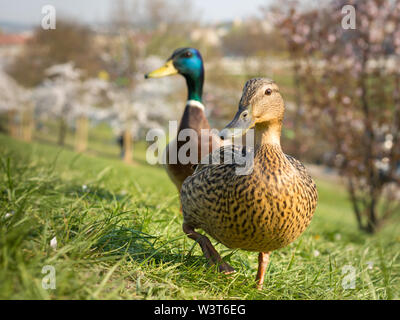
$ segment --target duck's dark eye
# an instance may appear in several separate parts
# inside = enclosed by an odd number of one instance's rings
[[[184,53],[184,57],[186,58],[190,58],[192,56],[192,52],[188,51]]]
[[[242,118],[245,119],[247,118],[248,114],[248,112],[246,111],[242,113]]]
[[[272,91],[269,87],[267,90],[266,88],[265,94],[267,95],[271,95],[272,93]]]

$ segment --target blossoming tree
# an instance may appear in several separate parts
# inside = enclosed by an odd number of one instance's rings
[[[303,116],[305,123],[311,123],[315,134],[328,141],[335,154],[333,163],[338,169],[346,184],[359,227],[366,232],[373,233],[381,226],[386,219],[399,209],[400,157],[400,67],[400,2],[386,0],[336,0],[323,7],[301,12],[294,7],[289,12],[280,12],[278,26],[288,43],[288,47],[297,69],[295,75],[301,88],[302,100],[304,109]],[[345,16],[342,10],[345,5],[351,5],[355,10],[355,29],[347,28],[343,21]]]

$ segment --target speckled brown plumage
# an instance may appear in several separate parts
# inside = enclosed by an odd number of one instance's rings
[[[236,127],[238,122],[249,121],[247,116],[242,115],[246,110],[251,112],[251,123],[255,130],[255,147],[227,146],[213,152],[208,158],[218,158],[225,154],[227,148],[233,153],[254,152],[254,162],[253,171],[247,175],[238,175],[236,171],[238,164],[208,164],[198,166],[194,174],[186,179],[181,190],[181,199],[184,221],[184,230],[189,236],[195,234],[194,229],[200,228],[227,247],[260,252],[259,262],[258,284],[262,285],[265,269],[268,262],[269,252],[287,246],[301,235],[310,223],[317,204],[317,187],[303,165],[297,160],[283,153],[279,141],[284,105],[277,86],[269,79],[253,79],[246,84],[235,120],[227,127]],[[221,271],[230,270],[228,266],[222,266]],[[215,261],[221,261],[217,252]]]
[[[293,241],[306,229],[310,222],[317,203],[317,194],[315,185],[302,164],[292,157],[285,155],[279,146],[273,145],[265,145],[256,150],[253,173],[249,175],[236,175],[235,170],[235,165],[204,165],[183,183],[181,195],[183,210],[184,222],[195,228],[201,228],[214,238],[230,248],[237,248],[251,251],[268,252],[284,247]]]

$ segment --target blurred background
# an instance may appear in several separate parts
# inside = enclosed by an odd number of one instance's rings
[[[95,156],[119,158],[129,164],[134,163],[135,153],[146,148],[145,135],[150,128],[167,129],[168,121],[180,119],[186,97],[185,79],[178,76],[146,81],[143,74],[162,65],[176,48],[186,46],[195,47],[201,51],[205,64],[204,104],[212,127],[220,129],[234,116],[245,80],[255,77],[270,77],[280,86],[286,105],[282,144],[284,151],[307,163],[313,175],[326,178],[331,184],[344,183],[360,230],[373,234],[400,209],[400,2],[392,0],[316,1],[256,0],[243,1],[179,0],[129,0],[41,1],[18,0],[0,2],[0,132],[25,141],[53,144]],[[56,30],[46,30],[41,27],[43,6],[48,4],[56,8]],[[351,4],[356,12],[355,29],[343,28],[343,19],[348,12],[341,12],[345,4]]]

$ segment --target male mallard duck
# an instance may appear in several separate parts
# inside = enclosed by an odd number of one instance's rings
[[[194,174],[184,181],[181,191],[181,200],[183,212],[183,230],[191,238],[199,242],[204,254],[211,264],[218,264],[220,272],[231,273],[234,269],[223,261],[207,237],[194,231],[195,228],[200,228],[227,247],[259,252],[259,265],[256,279],[258,288],[262,287],[265,273],[271,251],[284,247],[294,241],[309,225],[317,204],[317,192],[315,184],[303,165],[297,160],[283,153],[280,144],[280,137],[284,111],[284,102],[278,87],[271,79],[252,79],[246,83],[239,105],[239,109],[234,118],[220,134],[227,139],[239,131],[234,129],[242,129],[242,133],[254,127],[254,160],[251,174],[239,175],[235,172],[239,164],[213,164],[199,165]],[[208,158],[217,158],[229,149],[234,152],[249,150],[249,147],[230,146],[214,151]]]
[[[175,50],[164,66],[145,75],[145,78],[157,78],[177,74],[181,74],[186,80],[188,91],[188,96],[185,109],[178,128],[178,136],[181,131],[185,129],[193,129],[197,134],[197,139],[190,140],[191,146],[186,145],[185,148],[198,151],[197,161],[201,160],[201,151],[204,150],[212,151],[212,147],[217,148],[222,145],[221,139],[217,136],[208,133],[208,138],[204,136],[206,131],[201,132],[202,129],[210,129],[209,124],[204,112],[204,106],[202,103],[202,96],[204,77],[204,73],[203,60],[199,51],[193,48],[181,48]],[[193,173],[193,163],[183,163],[177,156],[181,147],[187,143],[187,140],[179,141],[175,138],[166,148],[167,163],[166,168],[169,176],[180,191],[184,179]],[[176,155],[173,155],[174,161],[170,161],[172,151]]]

